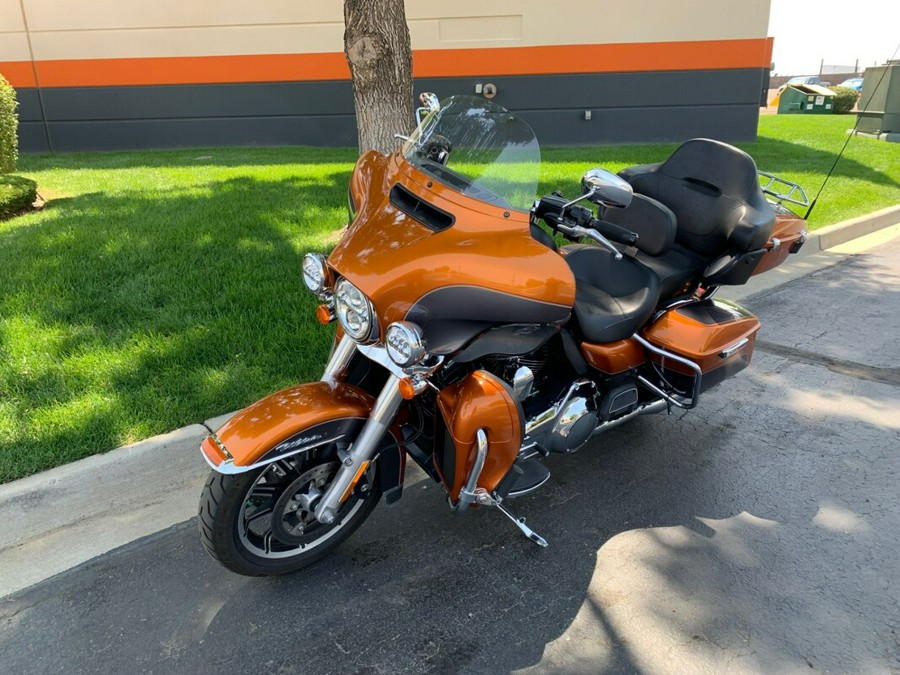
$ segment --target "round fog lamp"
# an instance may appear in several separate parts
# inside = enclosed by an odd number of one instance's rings
[[[398,365],[402,367],[408,367],[417,363],[425,357],[426,351],[421,329],[415,324],[408,322],[394,322],[388,328],[385,335],[385,344],[389,357]]]
[[[328,276],[324,257],[315,253],[308,253],[303,257],[302,270],[302,275],[304,283],[309,290],[318,295],[326,289]]]

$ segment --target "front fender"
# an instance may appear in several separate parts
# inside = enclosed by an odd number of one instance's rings
[[[235,415],[218,430],[206,438],[201,445],[202,454],[213,469],[224,474],[243,473],[346,437],[354,438],[370,415],[375,398],[363,390],[348,384],[320,381],[295,386],[275,393],[252,404]],[[379,479],[383,494],[401,485],[405,468],[405,453],[402,445],[398,444],[380,454],[378,459]],[[395,427],[390,431],[398,442],[402,438]]]

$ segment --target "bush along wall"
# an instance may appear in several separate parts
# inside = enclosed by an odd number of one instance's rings
[[[832,114],[845,114],[850,112],[856,104],[858,97],[858,92],[851,88],[839,86],[829,87],[834,93]]]
[[[0,174],[11,173],[15,171],[18,157],[18,116],[16,112],[17,102],[15,90],[0,73]]]
[[[0,73],[0,220],[4,220],[28,210],[37,199],[37,185],[33,180],[20,176],[10,175],[16,168],[18,157],[18,127],[17,102],[15,90]]]

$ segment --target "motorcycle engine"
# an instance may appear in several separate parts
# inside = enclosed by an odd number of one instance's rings
[[[590,380],[580,380],[570,385],[554,403],[537,414],[532,414],[526,422],[526,436],[523,447],[538,446],[549,452],[571,453],[578,449],[588,441],[599,422],[598,401],[596,386]]]

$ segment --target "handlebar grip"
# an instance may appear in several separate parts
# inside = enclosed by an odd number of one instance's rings
[[[638,234],[634,232],[607,221],[601,220],[595,220],[592,224],[595,229],[608,239],[628,246],[634,246],[638,240]]]

